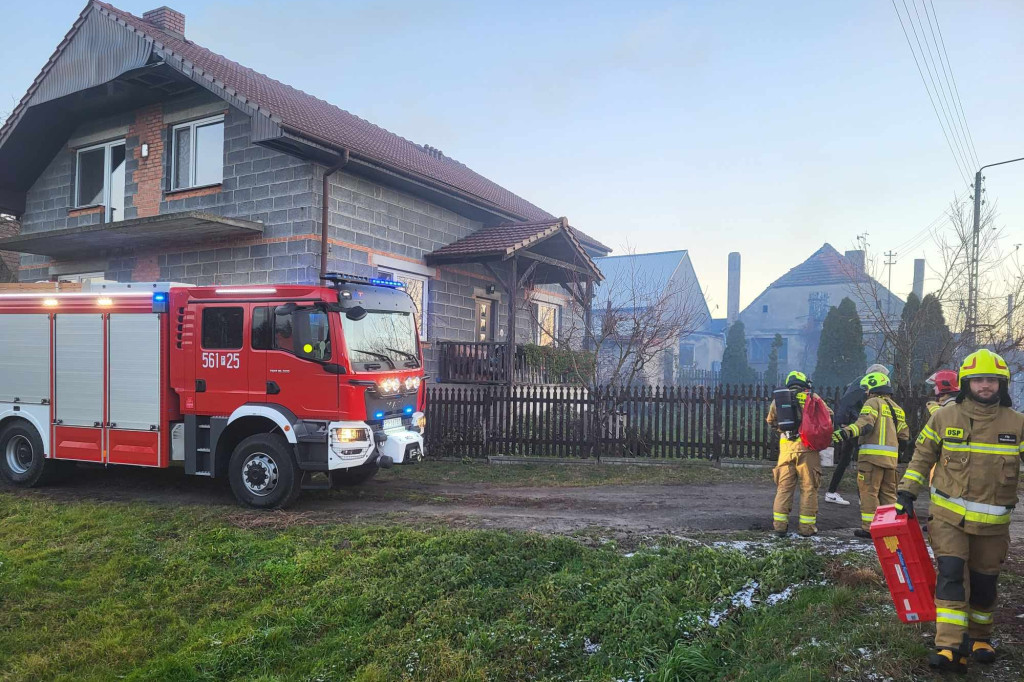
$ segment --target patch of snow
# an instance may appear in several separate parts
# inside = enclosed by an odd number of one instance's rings
[[[585,637],[584,640],[584,646],[583,646],[585,654],[592,655],[598,653],[601,649],[601,644],[592,642],[590,639]]]

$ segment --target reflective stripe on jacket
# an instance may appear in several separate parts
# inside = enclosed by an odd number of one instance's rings
[[[909,440],[909,427],[907,426],[903,409],[887,396],[872,395],[865,403],[861,410],[861,414],[857,421],[850,427],[855,437],[859,437],[858,460],[869,462],[883,468],[896,468],[898,458],[900,441]]]
[[[931,512],[935,517],[964,528],[967,533],[985,535],[1006,532],[1012,508],[1016,505],[1021,454],[1024,450],[1024,416],[1009,408],[997,405],[983,405],[967,397],[962,403],[949,404],[934,413],[918,437],[913,458],[900,484],[900,489],[918,494],[928,486],[929,473],[935,466],[931,484]]]

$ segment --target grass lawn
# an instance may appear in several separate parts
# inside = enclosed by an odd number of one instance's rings
[[[377,481],[407,481],[425,484],[472,484],[482,487],[575,487],[609,485],[706,485],[718,483],[761,483],[772,485],[771,467],[716,467],[710,462],[702,460],[686,460],[662,465],[529,463],[525,464],[490,464],[485,461],[471,460],[452,462],[428,460],[419,464],[398,466],[379,472]],[[855,465],[848,468],[840,486],[840,492],[856,494],[856,473]],[[822,486],[827,486],[833,469],[824,469]]]
[[[351,680],[379,682],[398,680],[796,680],[868,679],[869,671],[898,680],[920,679],[925,643],[919,628],[899,624],[874,571],[872,555],[824,558],[797,541],[747,553],[676,540],[627,556],[612,543],[590,548],[568,538],[498,531],[455,531],[439,526],[314,525],[245,527],[225,508],[49,500],[29,495],[0,494],[0,680]],[[791,585],[800,585],[788,599],[765,603]],[[743,590],[754,585],[752,604],[745,604]]]

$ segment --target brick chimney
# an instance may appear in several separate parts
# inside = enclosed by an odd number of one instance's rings
[[[849,250],[845,252],[845,257],[854,267],[856,271],[863,272],[866,270],[865,263],[865,252],[862,250]]]
[[[185,22],[185,15],[166,6],[164,6],[145,12],[142,17],[144,21],[156,27],[180,36],[184,36]]]

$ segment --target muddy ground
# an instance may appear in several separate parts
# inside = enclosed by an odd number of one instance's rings
[[[360,486],[336,491],[306,491],[288,513],[318,520],[350,520],[371,521],[376,517],[393,516],[447,521],[462,526],[534,531],[553,534],[569,534],[589,528],[603,528],[617,534],[673,534],[770,530],[775,488],[769,483],[738,482],[697,485],[604,485],[585,487],[520,487],[416,481],[393,477],[388,480],[373,479]],[[183,505],[223,505],[238,509],[226,481],[189,477],[179,469],[156,470],[80,465],[72,479],[52,487],[23,492],[0,485],[0,489],[21,494],[38,494],[57,498],[144,502]],[[846,536],[860,525],[856,495],[845,494],[852,504],[845,506],[824,503],[821,490],[817,523],[822,534]],[[1024,539],[1024,505],[1015,511],[1011,531],[1015,540]],[[922,517],[927,516],[927,501],[917,504]],[[795,528],[798,500],[791,516]]]

